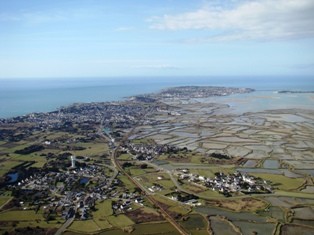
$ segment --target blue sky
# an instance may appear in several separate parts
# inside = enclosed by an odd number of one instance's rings
[[[32,0],[12,0],[8,1],[0,1],[0,78],[89,77],[136,76],[262,76],[273,75],[312,76],[314,72],[314,0],[308,0],[188,0],[131,0],[108,1],[92,0],[56,0],[52,1]]]

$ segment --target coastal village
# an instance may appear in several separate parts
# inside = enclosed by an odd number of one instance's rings
[[[234,148],[219,149],[223,144],[210,143],[206,152],[200,150],[208,145],[199,144],[193,149],[193,141],[207,139],[191,133],[197,129],[199,124],[187,114],[194,118],[193,107],[182,109],[169,104],[191,96],[197,99],[213,96],[223,96],[235,93],[251,92],[249,89],[207,88],[184,87],[168,90],[158,94],[134,97],[124,102],[116,102],[81,104],[74,104],[49,113],[35,113],[19,117],[0,120],[0,153],[2,157],[3,174],[0,180],[0,197],[8,198],[0,209],[0,225],[10,231],[27,233],[23,221],[1,221],[1,216],[16,212],[22,215],[33,215],[37,222],[27,225],[34,231],[41,233],[52,228],[50,235],[74,232],[85,223],[93,226],[92,233],[119,231],[136,234],[137,226],[152,226],[167,223],[168,233],[172,234],[180,230],[182,234],[188,234],[188,221],[204,221],[203,225],[198,225],[192,230],[207,233],[207,223],[217,220],[224,222],[219,216],[225,215],[224,209],[233,211],[238,203],[251,213],[247,223],[257,224],[261,219],[270,218],[277,223],[283,223],[281,218],[273,218],[272,209],[265,200],[284,188],[285,184],[273,183],[276,178],[271,178],[264,174],[250,173],[244,166],[258,161],[253,158],[247,159],[242,157],[255,152],[244,150],[240,141]],[[221,138],[218,116],[216,122],[208,122],[208,132],[199,131],[215,138]],[[180,140],[167,136],[166,132],[173,131],[180,135],[180,128],[190,128]],[[295,180],[291,175],[288,179],[300,187],[311,185],[310,179]],[[277,178],[282,179],[290,169],[284,168]],[[207,118],[213,118],[206,110]],[[159,101],[165,98],[169,103]],[[217,134],[211,133],[217,127]],[[259,161],[259,165],[263,165],[265,161]],[[208,107],[219,108],[210,104]],[[252,140],[251,145],[258,144]],[[215,208],[210,205],[220,205]],[[178,121],[185,118],[184,122]]]
[[[213,179],[199,175],[191,174],[188,169],[179,169],[174,174],[181,180],[189,182],[193,182],[195,184],[200,184],[206,187],[219,192],[228,197],[232,196],[233,193],[239,192],[247,194],[258,193],[272,193],[271,186],[264,180],[256,178],[245,173],[243,174],[238,171],[232,174],[227,175],[221,172],[216,172]]]

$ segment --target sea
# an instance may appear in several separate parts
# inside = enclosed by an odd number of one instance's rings
[[[0,118],[8,118],[27,114],[35,112],[49,112],[74,103],[89,102],[95,102],[118,101],[124,100],[131,96],[156,92],[169,87],[193,85],[202,86],[214,86],[233,87],[254,88],[256,92],[225,97],[215,97],[212,101],[226,103],[238,110],[242,112],[250,112],[259,111],[267,109],[292,108],[299,108],[314,109],[314,93],[298,94],[278,94],[277,91],[282,90],[305,91],[314,91],[314,77],[291,76],[281,77],[258,77],[254,76],[250,77],[193,77],[115,77],[93,78],[53,78],[19,79],[0,79]],[[248,106],[247,100],[251,100]]]

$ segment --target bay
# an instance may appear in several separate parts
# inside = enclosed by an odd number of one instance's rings
[[[123,100],[130,96],[161,91],[159,90],[174,86],[193,85],[235,87],[244,87],[253,88],[259,91],[294,90],[314,90],[314,77],[215,77],[122,77],[114,78],[68,78],[6,79],[0,79],[0,118],[7,118],[26,114],[34,112],[46,112],[58,109],[59,107],[81,102],[95,102],[116,101]],[[232,96],[230,101],[226,101],[232,105]],[[303,101],[302,96],[299,102]]]

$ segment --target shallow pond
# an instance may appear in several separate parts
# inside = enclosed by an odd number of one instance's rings
[[[239,235],[239,233],[235,231],[231,225],[231,224],[224,220],[216,216],[211,216],[210,219],[210,224],[212,229],[215,235],[216,234],[222,234]]]
[[[279,161],[277,160],[265,160],[264,164],[263,165],[264,168],[274,169],[278,169],[280,166]]]
[[[247,160],[243,166],[244,167],[249,167],[247,168],[254,167],[257,165],[257,161],[255,160],[248,160],[248,162]]]
[[[234,224],[240,228],[243,235],[251,235],[256,233],[254,232],[258,232],[255,234],[273,234],[274,231],[276,227],[276,224],[268,223],[255,223],[243,221],[235,221]]]
[[[79,183],[82,185],[87,184],[89,181],[90,180],[86,177],[84,177],[80,179]]]
[[[278,170],[272,169],[255,168],[254,168],[237,168],[236,170],[241,172],[250,173],[261,173],[276,174],[282,174],[282,172]]]
[[[306,170],[298,170],[296,171],[297,173],[306,174],[313,176],[314,176],[314,169],[310,169]]]
[[[182,221],[180,224],[185,228],[189,230],[201,229],[205,229],[207,225],[205,220],[203,216],[196,214],[191,214],[193,215],[189,215],[189,217],[186,221]]]
[[[314,186],[306,186],[306,188],[300,191],[307,193],[314,193]]]
[[[10,181],[9,179],[8,183],[15,183],[17,180],[19,175],[18,172],[14,172],[16,173],[10,173],[6,175],[10,177]]]
[[[272,217],[276,219],[282,221],[280,222],[284,222],[285,218],[284,212],[283,211],[280,207],[272,206],[271,206],[268,211],[261,211],[257,213],[260,215],[266,217]]]
[[[266,218],[256,215],[252,213],[244,212],[236,212],[226,211],[218,208],[205,206],[199,206],[201,207],[196,207],[195,210],[197,212],[208,215],[214,215],[212,216],[218,215],[227,217],[230,220],[235,221],[239,220],[250,221],[260,222],[261,223],[266,222]]]

